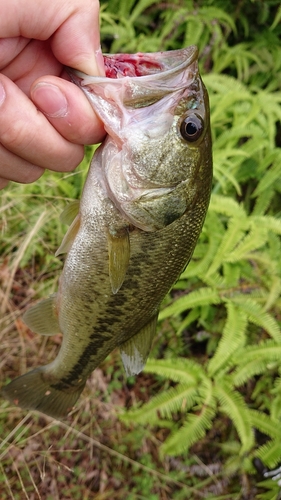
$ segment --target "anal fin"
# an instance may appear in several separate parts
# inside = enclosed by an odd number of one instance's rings
[[[23,316],[23,320],[30,329],[36,333],[43,335],[54,335],[60,332],[60,330],[57,313],[56,312],[56,303],[55,305],[56,294],[54,294],[48,298],[41,301],[36,304],[28,309]]]
[[[157,323],[158,312],[141,330],[127,341],[120,345],[120,350],[121,356],[125,371],[127,376],[138,374],[143,368],[145,364],[149,354],[154,336],[155,336]]]
[[[117,230],[109,229],[108,236],[109,269],[109,274],[111,285],[112,291],[115,295],[122,285],[126,274],[129,263],[130,255],[130,247],[129,232],[127,227]]]

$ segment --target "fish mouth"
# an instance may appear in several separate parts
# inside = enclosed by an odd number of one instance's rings
[[[91,76],[77,70],[70,68],[65,68],[73,81],[81,86],[86,86],[95,83],[101,83],[108,82],[108,78],[113,79],[117,79],[129,77],[131,79],[137,79],[141,78],[147,83],[153,75],[153,83],[159,78],[163,86],[163,73],[168,77],[172,74],[183,71],[184,68],[191,65],[198,57],[198,50],[197,46],[193,45],[182,49],[167,51],[147,53],[140,52],[135,54],[120,53],[118,54],[104,54],[105,76]]]
[[[91,76],[70,68],[66,68],[71,80],[83,90],[90,101],[95,107],[96,112],[104,123],[106,123],[105,114],[100,111],[96,101],[99,96],[104,99],[112,99],[121,103],[128,108],[135,108],[146,107],[160,99],[165,95],[169,94],[175,91],[175,87],[179,90],[183,89],[195,78],[198,73],[197,63],[198,55],[198,48],[194,45],[182,49],[160,52],[129,54],[104,54],[104,61],[106,76]],[[111,97],[113,91],[115,97]]]

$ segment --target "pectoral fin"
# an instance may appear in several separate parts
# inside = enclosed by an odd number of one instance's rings
[[[23,316],[23,320],[30,329],[36,333],[43,335],[54,335],[60,332],[60,330],[57,313],[56,312],[56,302],[55,304],[56,293],[48,298],[41,301],[36,304],[27,310]]]
[[[109,264],[109,275],[113,294],[116,294],[122,285],[126,274],[129,263],[130,255],[130,246],[129,233],[127,227],[114,231],[111,228],[108,233],[108,242]]]
[[[78,214],[73,221],[64,237],[62,242],[55,254],[55,256],[58,256],[59,254],[66,253],[69,251],[78,232],[80,225],[80,215]]]
[[[156,332],[156,326],[157,324],[158,312],[139,332],[127,341],[120,346],[120,351],[122,360],[127,377],[128,376],[140,373],[144,366],[148,357],[151,348],[152,342]]]
[[[66,206],[60,216],[60,219],[63,224],[71,225],[74,220],[75,219],[79,212],[79,208],[80,204],[79,200],[74,200]]]

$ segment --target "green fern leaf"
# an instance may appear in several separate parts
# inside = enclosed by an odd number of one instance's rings
[[[227,261],[228,256],[239,243],[242,239],[244,230],[248,227],[248,223],[247,219],[240,219],[236,217],[229,220],[228,228],[224,234],[216,255],[209,269],[206,274],[207,277],[219,269],[219,268],[224,261]]]
[[[237,392],[232,390],[231,384],[221,380],[215,385],[215,395],[218,399],[220,403],[220,409],[232,420],[242,444],[241,453],[243,453],[251,449],[254,444],[254,438],[249,415],[249,411],[242,396]]]
[[[273,275],[272,282],[272,283],[264,309],[266,311],[272,307],[273,307],[279,297],[281,293],[281,280],[279,277],[275,276],[275,278]]]
[[[281,170],[281,151],[278,149],[274,149],[276,150],[271,151],[263,158],[262,162],[259,167],[261,171],[265,171],[264,175],[259,182],[252,196],[254,197],[257,196],[270,187],[280,178]]]
[[[215,6],[202,6],[200,9],[200,15],[202,19],[204,19],[212,24],[215,20],[219,20],[219,22],[229,27],[235,34],[236,32],[236,26],[232,17],[222,9]]]
[[[281,235],[281,220],[271,216],[252,216],[251,218],[255,223],[261,227],[264,227],[272,231],[277,234]]]
[[[242,365],[238,367],[233,374],[233,382],[236,387],[238,387],[246,383],[250,379],[254,376],[264,373],[268,373],[268,366],[269,362],[268,359],[260,359],[257,357],[256,359],[246,362],[240,364]]]
[[[196,395],[198,399],[198,391],[197,387],[184,384],[180,384],[175,388],[171,388],[163,392],[152,398],[149,402],[145,404],[139,409],[129,411],[119,417],[125,422],[135,422],[156,424],[159,420],[159,416],[162,418],[172,419],[173,413],[180,411],[188,411],[196,402]]]
[[[241,204],[240,206],[233,198],[218,195],[212,195],[210,203],[209,210],[225,215],[229,217],[236,217],[241,220],[247,219],[246,213]]]
[[[272,402],[270,410],[271,413],[271,417],[274,419],[281,421],[281,393],[280,388],[277,395]]]
[[[182,358],[175,359],[170,359],[162,360],[148,359],[148,360],[144,369],[145,373],[153,373],[172,381],[177,382],[185,383],[187,385],[194,385],[198,383],[198,381],[204,377],[204,372],[202,367],[194,361]]]
[[[172,433],[166,440],[161,447],[162,454],[175,455],[186,452],[193,444],[206,435],[207,430],[212,427],[212,421],[215,415],[215,409],[212,407],[203,406],[199,413],[195,415],[193,414],[188,415],[185,423],[179,430]]]
[[[253,256],[250,253],[264,246],[267,240],[267,235],[268,231],[264,228],[253,227],[250,231],[237,245],[235,249],[231,252],[228,255],[225,259],[226,262],[233,263],[237,262],[243,259],[249,259]]]
[[[233,297],[233,300],[240,310],[244,311],[247,314],[249,321],[263,328],[277,343],[281,343],[281,332],[278,324],[276,320],[269,313],[265,312],[262,306],[253,300],[249,298],[245,298],[245,294],[240,296]]]
[[[276,438],[281,444],[281,433],[280,424],[279,420],[274,419],[264,413],[257,410],[249,409],[249,413],[251,425],[257,429],[261,432],[271,437],[272,438]]]
[[[181,297],[178,299],[173,301],[173,303],[162,310],[159,315],[159,320],[163,320],[163,319],[171,316],[180,314],[188,309],[190,309],[199,306],[203,306],[215,304],[220,304],[221,300],[217,292],[211,288],[205,287],[198,290],[193,291],[186,295]]]
[[[136,5],[130,17],[131,24],[132,23],[134,23],[144,10],[152,6],[153,4],[158,3],[158,0],[139,0]]]
[[[270,468],[274,468],[275,467],[280,463],[281,451],[281,444],[280,440],[275,441],[274,439],[274,441],[270,441],[265,444],[258,449],[257,451],[257,455],[262,461],[262,462]]]
[[[247,362],[254,361],[258,359],[263,359],[268,362],[281,360],[281,346],[276,344],[275,340],[269,339],[261,342],[257,345],[249,345],[245,347],[245,348],[235,355],[234,360],[237,364],[241,364],[245,365]]]
[[[244,345],[246,340],[245,333],[247,325],[247,316],[236,307],[232,302],[228,302],[226,306],[228,313],[226,323],[224,327],[222,337],[216,350],[215,354],[208,364],[208,372],[211,377],[212,376],[228,363],[229,359],[236,350]]]

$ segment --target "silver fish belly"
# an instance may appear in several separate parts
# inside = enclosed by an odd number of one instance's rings
[[[63,336],[61,348],[55,360],[46,366],[39,367],[13,381],[2,390],[2,395],[23,408],[35,409],[57,418],[65,416],[73,406],[81,393],[90,374],[115,347],[119,347],[127,375],[139,373],[146,362],[156,330],[158,312],[161,302],[191,257],[203,224],[209,201],[212,177],[212,160],[208,97],[198,71],[196,46],[176,51],[147,54],[105,56],[106,77],[92,77],[70,70],[73,80],[85,93],[103,122],[108,135],[93,157],[79,206],[76,202],[67,213],[67,219],[73,218],[68,232],[58,252],[67,252],[57,294],[31,307],[23,318],[32,331],[47,335],[61,332]]]

